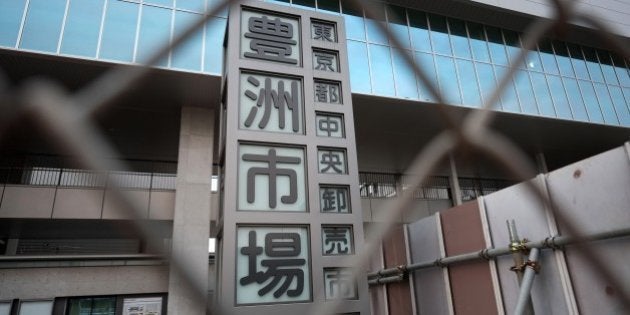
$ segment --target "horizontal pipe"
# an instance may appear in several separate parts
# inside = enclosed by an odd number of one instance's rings
[[[432,267],[445,267],[452,264],[481,259],[490,259],[511,253],[510,247],[503,247],[501,248],[490,248],[468,253],[441,258],[431,261],[417,263],[385,269],[368,274],[368,278],[384,276],[392,276],[398,274],[403,274],[417,270]],[[548,237],[542,240],[524,243],[523,246],[528,249],[537,248],[541,249],[548,248],[558,249],[565,245],[576,244],[585,242],[603,240],[621,237],[630,236],[630,228],[625,228],[614,230],[591,234],[581,238],[569,236],[562,236]]]
[[[399,274],[401,275],[392,276],[388,277],[378,278],[368,280],[368,284],[371,285],[383,284],[399,282],[403,280],[404,276],[405,275]]]
[[[21,262],[44,261],[76,261],[99,260],[166,260],[165,256],[150,254],[113,254],[109,255],[105,254],[100,254],[98,255],[24,255],[4,256],[0,256],[0,262]]]

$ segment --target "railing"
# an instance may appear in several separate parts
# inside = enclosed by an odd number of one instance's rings
[[[359,172],[360,192],[361,198],[392,198],[398,196],[403,193],[410,193],[414,199],[437,200],[449,200],[451,197],[451,189],[448,177],[444,176],[432,176],[428,178],[423,185],[413,190],[408,183],[416,176],[389,173]]]

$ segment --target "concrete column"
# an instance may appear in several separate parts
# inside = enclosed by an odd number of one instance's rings
[[[454,206],[461,205],[462,203],[461,193],[461,189],[459,185],[457,169],[455,161],[453,155],[449,155],[449,166],[450,172],[449,179],[451,184],[452,200]]]
[[[210,233],[210,213],[211,183],[213,151],[214,110],[194,107],[182,107],[178,161],[177,178],[173,227],[172,256],[178,258],[183,262],[182,269],[193,274],[196,288],[203,288],[204,294],[202,300],[196,300],[192,287],[183,282],[180,274],[171,266],[169,274],[168,297],[168,315],[180,314],[184,315],[205,314],[205,307],[207,302],[208,274],[208,241]]]

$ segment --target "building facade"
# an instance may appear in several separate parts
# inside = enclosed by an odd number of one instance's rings
[[[126,164],[129,168],[92,171],[81,166],[75,153],[51,139],[40,122],[23,116],[0,124],[0,216],[0,314],[129,314],[140,309],[157,314],[201,314],[180,275],[163,258],[165,254],[191,257],[190,269],[197,275],[195,286],[208,292],[202,300],[221,304],[221,254],[224,249],[223,209],[226,177],[225,129],[226,115],[226,78],[235,65],[229,61],[230,22],[236,23],[228,8],[212,11],[218,0],[0,0],[0,74],[11,91],[18,91],[36,78],[45,78],[71,94],[79,91],[113,68],[134,68],[203,16],[208,20],[194,34],[151,68],[148,76],[111,106],[92,115],[91,120],[116,153],[105,158]],[[452,153],[419,189],[408,188],[415,174],[406,173],[416,154],[445,128],[437,111],[437,100],[403,58],[408,53],[443,95],[447,113],[458,121],[486,102],[522,46],[527,26],[537,19],[555,17],[551,5],[539,1],[411,1],[367,2],[366,10],[338,0],[286,0],[259,4],[263,8],[312,13],[317,19],[335,21],[344,29],[336,39],[340,47],[335,70],[348,68],[347,77],[325,76],[325,82],[349,82],[343,89],[350,106],[342,112],[319,104],[313,122],[324,112],[352,127],[344,146],[351,175],[358,173],[358,187],[354,177],[341,182],[358,195],[352,209],[364,219],[354,232],[369,239],[371,229],[388,217],[387,209],[402,195],[413,195],[412,211],[397,219],[403,225],[516,183],[514,179],[481,153],[461,149]],[[494,104],[495,119],[491,127],[511,139],[544,173],[621,145],[630,137],[630,63],[610,47],[600,32],[578,21],[545,36],[527,56]],[[630,12],[630,2],[608,0],[580,2],[576,7],[611,25],[614,37],[627,45],[630,29],[625,23]],[[403,237],[402,229],[383,243],[369,270],[401,264],[406,254],[397,247]],[[402,295],[412,300],[408,287],[371,288],[372,314],[387,313]],[[148,239],[130,225],[133,216],[124,212],[112,183],[116,183],[143,208],[138,225],[159,237]],[[320,193],[317,187],[310,183],[305,192],[315,206]],[[217,254],[207,252],[209,238],[219,238]],[[298,133],[316,139],[312,126],[303,126]],[[328,54],[338,48],[314,44],[314,49]],[[310,231],[311,251],[323,242]],[[261,154],[254,147],[240,146],[251,155]],[[321,142],[316,148],[330,148],[330,144]],[[340,183],[326,182],[334,188]]]

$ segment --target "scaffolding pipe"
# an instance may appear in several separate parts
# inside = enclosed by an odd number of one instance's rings
[[[512,253],[510,247],[504,247],[502,248],[490,248],[464,254],[456,255],[437,259],[433,261],[422,262],[385,269],[368,274],[368,278],[381,277],[386,277],[410,272],[431,267],[445,267],[452,264],[480,259],[484,259],[489,260],[499,256],[507,255]],[[563,246],[573,244],[630,236],[630,227],[626,228],[596,233],[580,238],[569,236],[558,236],[548,237],[538,241],[524,243],[523,247],[529,249],[537,248],[541,249],[546,248],[559,249]]]
[[[378,278],[368,280],[368,284],[370,285],[385,284],[399,282],[403,280],[404,279],[404,275],[400,274],[398,275],[388,277]]]
[[[537,264],[539,252],[539,248],[533,248],[530,253],[527,267],[525,269],[515,310],[514,315],[522,315],[526,313],[526,310],[531,307],[530,299],[531,289],[533,283],[534,277],[537,272],[536,268],[530,264]]]

